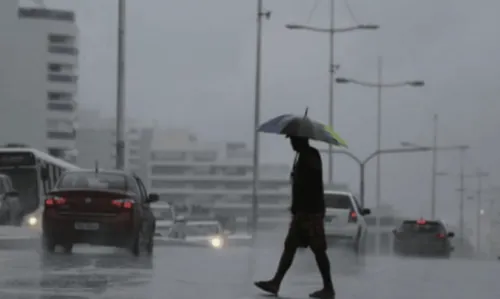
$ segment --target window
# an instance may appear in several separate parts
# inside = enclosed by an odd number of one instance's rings
[[[75,55],[77,55],[79,50],[74,47],[68,46],[58,46],[52,45],[48,47],[48,52],[55,54]]]
[[[126,176],[118,174],[105,173],[85,172],[69,172],[63,176],[57,187],[60,189],[109,189],[120,190],[127,191],[127,180]]]
[[[65,92],[59,92],[49,91],[47,94],[47,96],[48,100],[53,101],[72,101],[73,97],[73,94]]]
[[[56,103],[50,102],[47,104],[47,108],[50,110],[59,111],[73,111],[74,109],[74,104],[72,103]]]
[[[62,119],[48,119],[47,122],[47,129],[53,131],[62,131],[71,132],[74,128],[74,126],[73,121]]]
[[[18,17],[21,18],[46,19],[51,20],[71,22],[75,22],[75,16],[74,12],[68,11],[48,9],[30,8],[20,8],[18,11]]]
[[[184,161],[186,158],[186,152],[182,151],[164,151],[160,152],[158,151],[154,151],[156,152],[152,152],[151,157],[152,160],[157,161]]]
[[[76,137],[76,132],[62,132],[50,131],[48,132],[47,133],[47,138],[51,139],[70,140],[74,140]]]
[[[60,148],[48,148],[48,153],[52,156],[58,158],[64,158],[66,154],[66,149]]]
[[[57,73],[62,72],[71,72],[74,70],[74,66],[70,64],[66,63],[49,63],[48,62],[47,67],[48,72],[53,72]]]
[[[151,171],[153,175],[174,175],[185,174],[186,172],[186,168],[181,166],[152,166]]]
[[[53,74],[48,74],[47,76],[47,80],[51,82],[66,83],[72,83],[77,81],[77,76],[71,75]]]
[[[7,192],[6,184],[4,183],[5,179],[4,177],[0,177],[0,195],[2,195]]]
[[[247,174],[247,169],[244,167],[226,167],[223,171],[225,174],[230,175],[243,175]]]
[[[327,208],[340,209],[350,209],[352,208],[351,199],[349,195],[345,194],[324,194],[325,204]]]
[[[192,187],[195,189],[214,189],[218,187],[217,183],[213,182],[195,182],[197,183],[192,183]]]
[[[75,40],[75,37],[69,35],[59,34],[49,34],[48,37],[48,42],[54,44],[63,44],[70,45],[74,44]]]
[[[148,194],[146,189],[144,185],[140,179],[137,178],[135,179],[139,188],[141,198],[144,200],[147,198]]]
[[[225,188],[230,189],[245,189],[250,187],[250,184],[246,183],[238,182],[228,182],[224,184]]]
[[[203,162],[211,162],[216,160],[217,158],[217,152],[211,151],[197,151],[199,152],[194,152],[192,153],[192,157],[194,161]]]
[[[191,168],[191,172],[196,175],[206,175],[215,174],[216,172],[216,171],[215,167],[209,166],[199,166]]]

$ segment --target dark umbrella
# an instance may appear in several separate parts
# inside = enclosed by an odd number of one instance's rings
[[[299,116],[290,114],[284,114],[271,119],[258,127],[258,132],[278,134],[296,137],[301,137],[324,142],[337,146],[347,147],[347,143],[336,133],[328,126],[319,122],[310,119],[307,115],[303,116]]]

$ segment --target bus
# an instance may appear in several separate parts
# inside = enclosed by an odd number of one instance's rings
[[[70,170],[76,170],[81,168],[43,152],[32,148],[22,147],[6,147],[0,149],[0,173],[7,175],[11,178],[14,188],[19,193],[19,197],[23,210],[24,220],[24,224],[34,227],[40,227],[41,208],[43,208],[43,202],[48,191],[52,189],[63,172]]]

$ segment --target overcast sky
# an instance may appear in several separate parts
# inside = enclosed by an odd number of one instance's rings
[[[425,88],[404,88],[383,90],[383,147],[397,147],[403,139],[427,145],[432,142],[432,114],[439,113],[439,141],[441,145],[468,144],[474,146],[467,158],[468,173],[479,167],[492,172],[492,177],[484,181],[486,186],[498,184],[500,124],[500,103],[497,98],[500,93],[500,36],[496,31],[500,26],[500,2],[492,0],[374,0],[370,1],[348,0],[356,19],[349,15],[345,0],[337,0],[335,21],[337,27],[352,26],[357,22],[380,24],[381,30],[374,32],[355,32],[335,35],[335,61],[341,65],[338,75],[368,81],[376,80],[376,57],[381,54],[384,59],[384,82],[418,79],[426,80]],[[190,127],[204,139],[240,139],[252,142],[255,53],[255,35],[256,1],[212,0],[127,0],[127,111],[129,115],[149,121],[154,119],[164,126]],[[285,23],[306,23],[316,0],[265,0],[265,7],[273,12],[271,19],[264,24],[263,59],[262,120],[284,112],[301,113],[309,105],[310,116],[326,122],[328,102],[328,36],[324,34],[286,30]],[[47,5],[76,9],[81,35],[81,80],[79,100],[82,106],[97,107],[112,116],[115,102],[116,16],[117,0],[46,0]],[[429,214],[431,154],[407,154],[402,156],[389,156],[383,159],[383,201],[397,204],[397,208],[415,216]],[[352,151],[362,158],[375,150],[376,90],[349,85],[336,85],[335,90],[335,128],[348,142]],[[451,221],[455,221],[458,207],[458,178],[439,178],[438,195],[438,212]],[[276,136],[262,136],[262,153],[265,160],[291,162],[292,153],[284,139]],[[359,175],[355,164],[344,157],[337,156],[336,179],[349,182],[357,189]],[[328,1],[320,0],[308,24],[318,26],[328,26]],[[439,169],[458,175],[458,153],[439,153]],[[374,163],[370,163],[367,180],[367,203],[374,203]],[[469,194],[474,192],[475,181],[468,179]],[[475,206],[468,202],[469,209]]]

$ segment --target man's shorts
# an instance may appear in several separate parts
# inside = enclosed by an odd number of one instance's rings
[[[310,247],[313,251],[318,250],[327,250],[327,245],[324,228],[324,214],[298,214],[292,216],[292,220],[290,224],[287,236],[285,240],[285,247],[299,248],[300,247],[305,248]]]

